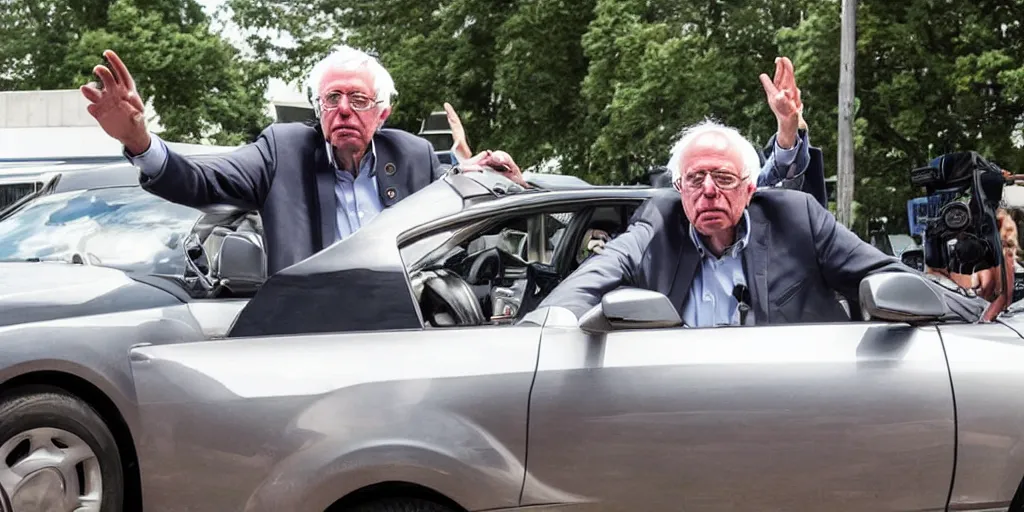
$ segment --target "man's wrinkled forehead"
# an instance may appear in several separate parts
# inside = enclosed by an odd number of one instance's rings
[[[726,169],[738,173],[742,168],[743,161],[742,156],[738,148],[731,144],[729,139],[726,135],[716,132],[706,132],[696,137],[684,150],[681,158],[682,166],[681,173],[685,174],[689,172],[714,168]]]

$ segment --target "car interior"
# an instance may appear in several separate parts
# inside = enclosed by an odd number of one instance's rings
[[[624,230],[639,202],[571,209],[566,208],[513,214],[471,222],[423,237],[402,248],[403,257],[409,269],[410,281],[426,327],[443,327],[489,325],[511,325],[538,306],[547,294],[593,253],[587,248],[591,231],[599,228],[613,238]]]

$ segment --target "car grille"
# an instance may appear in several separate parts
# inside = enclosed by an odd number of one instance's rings
[[[0,184],[0,210],[4,209],[27,195],[39,190],[44,185],[40,182],[35,182],[31,183]]]

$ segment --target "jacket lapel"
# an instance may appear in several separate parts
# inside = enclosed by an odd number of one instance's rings
[[[315,157],[315,165],[316,185],[319,208],[320,230],[320,250],[332,244],[336,240],[337,226],[337,206],[335,192],[335,178],[333,169],[327,156],[326,144],[319,144]]]
[[[685,307],[696,271],[700,263],[700,258],[696,248],[689,234],[689,224],[683,215],[682,221],[677,224],[679,226],[672,235],[677,239],[673,245],[680,247],[679,256],[675,260],[673,265],[669,258],[670,269],[666,269],[666,274],[674,277],[667,295],[681,315]]]
[[[764,325],[769,322],[768,313],[767,273],[768,257],[770,250],[770,235],[768,223],[761,209],[755,204],[751,204],[748,208],[750,223],[750,242],[743,252],[744,272],[748,280],[748,287],[751,292],[751,299],[755,322],[759,325]]]
[[[402,180],[406,178],[400,174],[391,146],[383,137],[375,135],[374,144],[376,151],[376,157],[374,163],[374,174],[378,187],[378,193],[382,207],[387,208],[401,200],[406,188],[402,186]]]

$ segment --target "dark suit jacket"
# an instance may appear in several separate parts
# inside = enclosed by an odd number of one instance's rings
[[[836,291],[854,302],[858,298],[859,284],[864,277],[877,272],[915,272],[895,258],[885,255],[840,224],[808,194],[791,190],[761,189],[755,193],[748,209],[750,218],[750,242],[742,253],[746,280],[751,293],[752,311],[757,325],[810,322],[849,321],[835,295]],[[682,207],[679,194],[672,190],[653,196],[639,209],[627,231],[606,244],[604,252],[589,259],[552,291],[539,307],[560,306],[569,309],[579,318],[607,293],[624,285],[657,291],[668,296],[682,316],[692,282],[701,261],[689,233],[689,224]],[[935,285],[946,297],[951,313],[976,319],[984,309],[983,303],[957,295],[950,304],[951,293]]]
[[[809,194],[824,207],[828,208],[828,196],[825,182],[823,153],[820,148],[809,145],[809,136],[806,130],[799,130],[799,136],[808,147],[809,158],[807,168],[794,178],[786,179],[779,183],[776,187],[794,190],[799,190]],[[771,137],[767,144],[761,151],[762,165],[771,155],[774,151],[777,134]]]
[[[215,204],[227,204],[259,211],[262,218],[268,258],[267,272],[272,274],[312,255],[333,243],[336,237],[336,198],[334,190],[336,178],[328,157],[325,139],[319,127],[301,123],[281,123],[268,126],[254,142],[222,155],[187,157],[168,151],[168,161],[162,172],[150,179],[142,175],[140,182],[143,188],[172,202],[197,207]],[[444,173],[431,144],[424,139],[400,130],[382,129],[374,137],[376,156],[374,171],[382,205],[387,208],[429,184]]]

